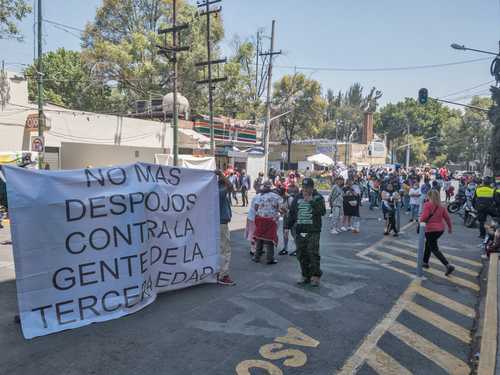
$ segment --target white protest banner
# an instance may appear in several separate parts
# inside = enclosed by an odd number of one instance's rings
[[[8,166],[4,168],[7,184],[17,285],[18,301],[24,337],[30,338],[120,317],[138,311],[154,301],[158,293],[214,281],[219,268],[219,215],[217,179],[214,172],[138,163],[128,166],[67,171],[36,171]]]

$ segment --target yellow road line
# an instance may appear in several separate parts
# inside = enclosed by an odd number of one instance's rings
[[[498,270],[499,254],[491,254],[490,258],[488,274],[487,289],[485,311],[485,317],[483,322],[481,344],[480,359],[478,369],[478,375],[495,375],[497,345],[498,323],[498,289]]]
[[[409,286],[403,294],[399,298],[389,312],[379,324],[370,332],[356,351],[346,362],[337,375],[350,375],[355,374],[364,363],[375,347],[380,339],[395,321],[397,318],[414,297],[417,289],[421,281],[416,278]]]
[[[382,261],[370,257],[365,255],[360,255],[358,254],[359,257],[377,264],[383,267],[399,273],[409,277],[411,278],[415,278],[415,275],[399,268],[390,265],[382,262]]]
[[[413,302],[412,302],[407,305],[406,310],[418,318],[432,325],[450,335],[455,337],[468,345],[471,341],[471,336],[469,331],[461,326],[448,320],[443,317],[424,307]]]
[[[387,245],[383,245],[388,249],[399,253],[411,256],[416,258],[417,254],[414,252],[405,250],[395,247]],[[465,274],[469,275],[473,277],[478,277],[479,273],[475,271],[471,271],[470,269],[454,264],[456,270]],[[432,264],[441,265],[441,263],[431,257],[430,262]],[[458,257],[454,257],[447,255],[445,256],[450,259],[456,258],[460,258]],[[459,261],[461,260],[455,259]]]
[[[450,276],[445,276],[444,273],[433,269],[428,269],[424,271],[426,272],[454,283],[458,285],[466,287],[475,291],[479,291],[479,286],[476,284],[467,280],[458,277]],[[411,267],[416,267],[416,262],[408,260],[404,258],[397,256],[381,251],[377,250],[373,250],[372,253],[392,260],[399,263],[407,265]]]
[[[380,240],[363,250],[356,254],[359,256],[365,256],[375,249],[377,247],[381,245],[381,244],[390,240],[390,239],[391,238],[386,236]],[[408,223],[400,229],[400,232],[404,231],[404,230],[413,225],[415,224],[413,223]]]
[[[474,266],[478,267],[482,267],[482,263],[477,261],[472,260],[467,258],[457,256],[446,254],[446,257],[452,260],[460,261],[460,262]],[[409,248],[414,249],[416,252],[416,247],[402,241],[394,240],[396,241],[393,241],[395,244],[405,246]],[[448,247],[439,245],[439,247],[444,250],[449,249]]]
[[[464,305],[449,298],[435,292],[421,286],[417,291],[417,293],[423,296],[432,301],[440,304],[444,306],[461,314],[470,318],[475,318],[476,314],[473,308]]]
[[[367,363],[373,370],[379,374],[388,375],[412,375],[412,373],[400,364],[392,357],[377,347],[375,347],[367,359]]]
[[[389,332],[398,338],[410,347],[417,351],[424,356],[438,365],[449,373],[455,375],[470,375],[470,369],[466,363],[447,352],[418,334],[397,322],[393,322],[395,323],[390,327]]]

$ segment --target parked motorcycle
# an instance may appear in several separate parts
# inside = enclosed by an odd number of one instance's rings
[[[454,201],[449,203],[447,207],[448,212],[452,214],[454,214],[458,212],[464,205],[466,201],[466,200],[465,196],[457,196]]]
[[[464,205],[463,208],[463,213],[464,225],[468,228],[475,228],[478,221],[478,214],[477,210],[473,207],[472,202],[471,200],[467,200]]]

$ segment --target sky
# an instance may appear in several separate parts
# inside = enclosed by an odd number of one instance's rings
[[[353,82],[359,82],[367,90],[374,86],[383,92],[381,104],[402,100],[406,97],[416,97],[420,87],[427,87],[431,97],[443,97],[465,103],[474,94],[488,95],[488,84],[493,78],[489,75],[490,60],[437,68],[388,71],[353,71],[349,70],[409,67],[453,63],[485,58],[489,55],[450,49],[450,44],[454,42],[473,48],[498,52],[500,36],[500,0],[428,0],[412,1],[390,0],[225,0],[220,3],[226,35],[222,47],[226,53],[230,53],[230,43],[236,34],[242,39],[253,38],[259,28],[264,28],[266,34],[270,35],[271,21],[276,19],[276,47],[284,53],[275,59],[274,80],[294,72],[294,68],[321,82],[323,90],[345,91]],[[44,18],[82,29],[86,23],[92,20],[102,0],[44,0]],[[8,70],[19,71],[33,60],[33,14],[21,23],[26,40],[21,43],[10,40],[0,40],[0,60],[6,60]],[[69,32],[44,24],[44,51],[54,50],[60,47],[79,50],[78,31]]]

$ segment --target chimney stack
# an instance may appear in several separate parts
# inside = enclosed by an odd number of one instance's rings
[[[365,112],[364,115],[363,131],[362,138],[362,143],[365,144],[369,144],[373,141],[374,137],[373,124],[373,113],[371,112]]]

